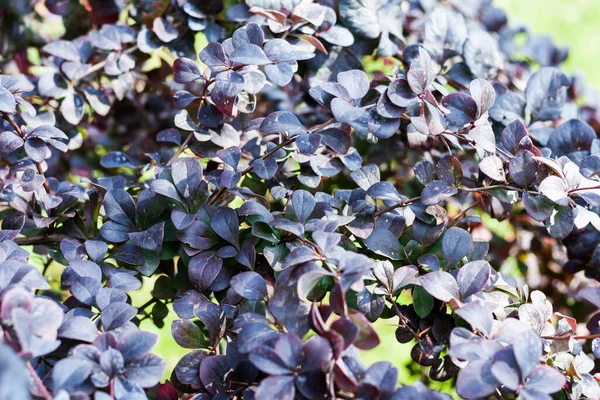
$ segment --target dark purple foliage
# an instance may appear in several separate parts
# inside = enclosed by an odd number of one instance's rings
[[[386,0],[102,1],[44,1],[51,16],[18,0],[1,10],[4,68],[0,81],[0,399],[194,399],[378,399],[439,400],[451,398],[425,385],[432,381],[445,381],[464,399],[599,399],[595,359],[600,358],[600,151],[598,111],[579,78],[568,77],[558,68],[568,55],[548,38],[509,24],[506,15],[487,1]],[[410,386],[398,381],[398,370],[385,361],[364,367],[359,352],[385,346],[372,323],[394,327],[397,342],[411,344],[412,372],[429,376]],[[170,325],[173,340],[188,351],[161,385],[168,363],[151,352],[159,337],[139,328],[145,319],[162,329],[171,309],[179,317]],[[35,27],[63,19],[65,35],[47,44]],[[148,284],[152,298],[134,306],[130,295]],[[373,74],[372,59],[383,67]],[[206,37],[208,46],[195,48]]]

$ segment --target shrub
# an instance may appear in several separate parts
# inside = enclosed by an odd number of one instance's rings
[[[505,14],[487,1],[377,0],[251,0],[103,1],[47,0],[34,6],[21,0],[3,5],[0,93],[1,204],[0,259],[0,398],[23,399],[325,399],[448,399],[450,395],[432,390],[434,381],[449,381],[461,398],[579,399],[600,397],[593,366],[600,355],[600,255],[600,147],[598,114],[581,79],[568,77],[557,68],[568,54],[548,39],[509,24]],[[385,347],[372,324],[378,320],[396,327],[396,341],[410,344],[417,384],[398,383],[398,372],[389,361],[363,366],[359,352]],[[191,351],[178,362],[167,382],[160,385],[167,363],[151,351],[158,337],[137,327],[147,318],[160,328],[171,311],[179,317],[170,325],[174,342]],[[129,295],[143,286],[152,285],[150,300],[134,307]],[[61,273],[60,282],[52,279],[53,268]]]

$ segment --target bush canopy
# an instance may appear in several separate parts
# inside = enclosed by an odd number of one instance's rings
[[[505,13],[486,0],[39,0],[0,1],[0,220],[0,399],[87,400],[365,399],[450,400],[449,391],[465,399],[575,400],[600,398],[595,365],[600,353],[600,165],[600,123],[593,95],[580,78],[567,76],[559,68],[568,51],[507,21]],[[399,382],[397,369],[388,361],[363,366],[360,353],[387,347],[372,323],[394,325],[396,341],[410,344],[416,383]],[[138,327],[146,319],[161,328],[172,313],[178,316],[171,326],[172,340],[189,351],[170,372],[164,359],[152,352],[159,336]],[[149,297],[134,307],[131,295],[144,286]]]

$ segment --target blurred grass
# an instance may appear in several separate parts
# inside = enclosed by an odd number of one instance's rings
[[[543,33],[549,35],[557,45],[569,47],[569,55],[562,69],[570,73],[583,72],[587,82],[600,91],[600,72],[596,64],[600,58],[600,46],[597,41],[600,37],[600,0],[495,0],[494,4],[498,7],[506,10],[512,24],[520,23],[526,27],[532,32],[538,34]]]

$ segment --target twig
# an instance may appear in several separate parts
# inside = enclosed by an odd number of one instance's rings
[[[401,207],[403,207],[407,205],[420,200],[422,196],[418,196],[413,198],[412,198],[394,205],[381,210],[374,213],[372,216],[377,217],[385,213]]]
[[[452,151],[446,139],[441,135],[437,136],[440,138],[442,142],[445,146],[447,150],[449,155],[452,156]]]
[[[208,200],[207,204],[210,205],[214,204],[218,198],[220,198],[226,190],[225,186],[222,186],[218,191],[213,193]]]
[[[95,64],[83,75],[71,81],[71,85],[75,86],[75,85],[88,76],[102,69],[106,64],[108,59],[104,59],[106,60],[101,61],[96,64]],[[137,45],[135,45],[131,47],[122,52],[121,54],[129,54],[133,52],[138,49]]]
[[[191,132],[176,152],[166,164],[167,167],[172,165],[179,155],[184,151],[194,135],[194,134],[195,133]]]
[[[293,136],[295,137],[288,138],[278,145],[259,158],[261,159],[265,159],[272,155],[280,149],[291,144],[295,142],[298,136]],[[311,134],[323,129],[328,126],[336,122],[337,121],[333,118],[322,124],[316,126],[312,128],[308,131],[308,134]],[[249,165],[246,169],[242,171],[242,175],[245,175],[253,170],[253,165]]]
[[[43,397],[47,400],[52,400],[52,396],[48,391],[35,370],[31,365],[29,361],[28,360],[25,364],[32,378],[42,397]]]
[[[140,313],[146,309],[149,306],[154,303],[158,301],[158,299],[154,297],[153,298],[149,300],[141,306],[138,309],[138,313]]]
[[[398,306],[391,292],[388,292],[389,301],[392,303],[392,307],[394,311],[400,319],[404,325],[398,325],[409,330],[410,334],[416,339],[417,343],[421,349],[421,350],[425,351],[422,344],[420,339],[420,335],[413,330],[409,325],[410,321],[401,311]]]
[[[500,399],[500,400],[504,400],[504,398],[499,388],[496,388],[496,391]]]
[[[481,187],[472,188],[466,187],[461,187],[458,189],[467,192],[482,192],[491,190],[500,189],[512,190],[520,192],[527,192],[533,195],[538,195],[539,192],[520,188],[508,185],[503,185],[499,184],[497,185],[493,185]],[[376,212],[372,216],[377,217],[385,213],[393,210],[399,208],[403,207],[409,204],[420,200],[422,196],[418,196],[399,203]],[[465,212],[475,206],[479,202],[476,202],[463,211]],[[579,190],[592,189],[596,189],[594,188],[583,188]],[[456,216],[459,217],[462,213]],[[598,188],[600,189],[600,185]]]
[[[569,190],[568,193],[572,193],[580,191],[589,190],[593,190],[600,189],[600,186],[596,186],[592,187],[582,187]]]
[[[497,146],[496,147],[496,151],[501,154],[509,160],[510,160],[515,157],[507,153],[503,150]]]
[[[481,199],[479,199],[464,209],[460,212],[454,217],[449,222],[448,226],[451,226],[455,224],[460,219],[471,209],[481,202]]]
[[[493,190],[498,189],[503,189],[517,191],[522,193],[527,192],[533,195],[538,195],[540,192],[528,190],[508,185],[497,184],[499,185],[493,185],[481,187],[472,188],[464,187],[459,188],[460,190],[468,192],[477,192]]]
[[[298,136],[294,136],[286,139],[278,145],[273,148],[257,159],[263,159],[263,160],[267,158],[279,150],[295,142]],[[322,124],[317,125],[308,130],[307,134],[311,134],[323,129],[328,126],[336,122],[335,118],[333,118]],[[209,199],[207,204],[211,205],[215,203],[217,199],[221,197],[226,190],[226,187],[221,187],[217,192],[213,193]],[[242,177],[254,169],[254,165],[250,165],[240,173]]]
[[[171,166],[172,164],[177,158],[187,147],[194,135],[192,131],[181,145],[174,155],[170,158],[166,165],[167,166]],[[206,102],[206,95],[208,87],[215,81],[214,77],[205,83],[198,107],[198,112],[200,112],[201,108]]]
[[[594,334],[590,335],[579,335],[557,336],[542,336],[543,339],[552,340],[557,340],[557,341],[574,339],[575,340],[586,340],[591,339],[600,338],[600,334]]]
[[[59,243],[64,239],[69,236],[62,234],[52,234],[50,235],[42,235],[27,237],[18,237],[12,240],[17,244],[20,245],[26,245],[55,244]]]

